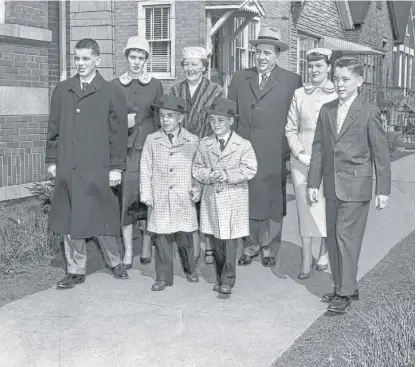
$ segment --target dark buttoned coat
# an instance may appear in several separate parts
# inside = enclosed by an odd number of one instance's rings
[[[59,233],[70,234],[72,238],[78,239],[101,235],[118,235],[120,231],[120,212],[118,200],[109,186],[109,170],[114,169],[125,170],[127,151],[127,111],[126,100],[120,87],[107,81],[98,73],[85,91],[81,90],[79,75],[65,81],[58,83],[52,95],[46,145],[46,163],[55,163],[57,167],[54,195],[52,201],[50,216],[50,230]]]
[[[236,72],[233,77],[228,92],[228,98],[237,102],[239,118],[234,128],[241,137],[250,141],[256,154],[258,165],[257,175],[249,183],[249,193],[250,219],[262,220],[267,219],[280,220],[286,213],[286,184],[285,163],[290,157],[290,152],[285,135],[285,127],[290,106],[295,89],[300,88],[302,84],[300,76],[276,66],[272,71],[262,91],[259,90],[259,75],[256,68],[251,68]]]

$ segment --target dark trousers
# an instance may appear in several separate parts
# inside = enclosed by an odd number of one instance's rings
[[[275,221],[271,219],[257,220],[250,219],[249,223],[250,227],[250,236],[244,238],[244,254],[251,256],[257,255],[262,249],[264,256],[270,257],[276,257],[280,248],[281,243],[282,227],[283,218],[278,221]]]
[[[326,209],[327,237],[326,244],[328,251],[335,292],[341,296],[351,296],[357,287],[357,282],[358,262],[360,253],[368,215],[370,201],[360,202],[349,202],[337,200],[330,200],[326,199]]]
[[[195,271],[193,242],[193,232],[177,232],[170,235],[157,234],[156,245],[155,260],[156,280],[165,281],[169,283],[173,283],[173,245],[168,238],[172,236],[178,247],[179,255],[183,269],[186,274],[191,274]]]
[[[213,254],[215,262],[216,274],[217,278],[217,282],[222,285],[228,285],[232,287],[235,285],[236,277],[236,258],[237,254],[238,244],[236,239],[222,240],[215,237],[211,235],[213,250]]]

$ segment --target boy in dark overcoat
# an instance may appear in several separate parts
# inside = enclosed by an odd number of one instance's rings
[[[70,288],[85,281],[87,253],[86,238],[96,237],[102,249],[107,262],[116,278],[123,279],[129,278],[119,257],[117,241],[120,231],[120,212],[118,200],[110,188],[120,183],[122,170],[125,169],[127,150],[127,106],[122,90],[115,84],[105,81],[97,70],[100,60],[100,50],[96,40],[84,39],[76,43],[74,61],[77,74],[72,78],[58,83],[52,95],[47,135],[45,162],[48,166],[48,172],[56,178],[54,194],[52,201],[49,226],[51,231],[64,234],[65,252],[67,264],[67,275],[57,283],[57,288]]]

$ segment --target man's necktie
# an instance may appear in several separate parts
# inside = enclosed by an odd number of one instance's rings
[[[267,75],[265,74],[261,74],[262,79],[260,85],[259,90],[260,88],[260,92],[263,89],[266,83],[267,79]]]
[[[224,139],[219,139],[221,153],[225,148],[225,143]]]
[[[82,91],[85,91],[87,89],[88,85],[88,83],[86,82],[82,82]]]
[[[173,143],[173,135],[174,134],[170,133],[168,135],[169,140],[171,143],[172,145]]]
[[[344,122],[348,113],[348,108],[346,103],[341,103],[338,108],[337,115],[337,134],[339,134],[342,128]]]

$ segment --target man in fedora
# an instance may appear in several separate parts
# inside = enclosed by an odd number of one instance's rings
[[[228,98],[237,102],[239,119],[234,128],[238,134],[251,142],[256,153],[258,164],[258,173],[249,183],[249,193],[250,235],[245,238],[243,253],[239,260],[239,265],[247,265],[251,263],[253,258],[260,254],[262,264],[267,267],[274,267],[276,263],[276,258],[280,245],[283,218],[286,214],[286,163],[290,157],[290,152],[285,135],[285,127],[290,106],[294,91],[303,85],[299,75],[283,69],[277,65],[280,53],[288,50],[288,44],[282,41],[280,30],[272,27],[265,27],[260,30],[258,39],[248,41],[256,48],[255,67],[235,72],[231,81],[228,94]]]

